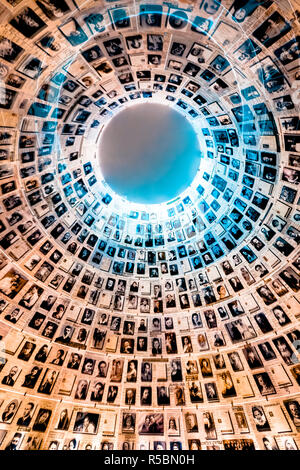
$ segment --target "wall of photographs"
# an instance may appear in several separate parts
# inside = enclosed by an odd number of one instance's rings
[[[299,115],[300,46],[299,11],[296,0],[184,0],[172,2],[118,2],[89,0],[2,0],[0,7],[0,400],[0,449],[237,449],[298,449],[300,424],[299,233],[300,132]],[[108,188],[99,168],[98,142],[104,125],[120,110],[139,102],[159,102],[178,110],[192,122],[201,144],[201,165],[191,186],[173,201],[164,204],[143,206],[129,202]]]

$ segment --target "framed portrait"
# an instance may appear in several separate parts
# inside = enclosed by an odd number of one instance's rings
[[[53,369],[51,369],[47,368],[42,379],[38,389],[38,392],[43,394],[50,395],[52,392],[56,382],[59,372]]]
[[[122,420],[122,433],[129,434],[133,434],[135,433],[136,421],[136,413],[124,412],[123,411]]]
[[[139,420],[138,429],[138,433],[141,435],[163,435],[164,429],[164,414],[162,413],[153,413],[149,412],[151,413],[140,413]]]
[[[51,419],[52,411],[51,409],[41,408],[39,410],[33,426],[33,431],[44,432],[45,432]]]
[[[9,39],[3,36],[0,36],[0,57],[8,62],[12,63],[12,64],[16,62],[24,50],[23,48]]]
[[[73,428],[73,432],[75,433],[92,434],[96,434],[98,429],[100,419],[100,415],[97,413],[88,413],[90,412],[77,411]]]
[[[11,269],[1,278],[0,283],[0,291],[5,295],[11,299],[13,299],[20,291],[25,285],[27,283],[27,279],[25,278],[19,273],[13,269]]]
[[[180,421],[178,416],[173,414],[168,414],[166,418],[167,422],[167,435],[170,436],[179,436],[180,434]]]
[[[14,90],[13,90],[6,88],[0,87],[0,108],[5,109],[10,109],[12,108],[14,103],[17,96],[17,92]]]
[[[284,401],[284,405],[292,422],[298,432],[300,428],[300,405],[299,400],[295,399],[289,399],[291,400],[286,400]]]
[[[35,80],[40,77],[40,76],[44,71],[48,67],[41,60],[35,57],[31,56],[29,56],[20,64],[17,70],[17,71],[21,73],[27,77],[33,80]]]
[[[87,35],[79,24],[74,18],[71,18],[68,20],[60,26],[58,28],[59,30],[74,48],[75,47],[83,43],[88,40],[88,36]]]
[[[262,396],[273,395],[271,394],[276,394],[276,391],[274,386],[267,372],[263,372],[263,373],[254,374],[253,376],[259,391],[260,392]]]
[[[168,29],[179,31],[186,31],[189,26],[190,22],[189,17],[189,12],[185,10],[182,9],[169,7],[168,15],[166,21],[166,25]]]
[[[140,19],[140,26],[141,26],[146,29],[157,28],[161,27],[162,22],[162,18],[163,8],[161,5],[149,4],[141,4],[140,7],[139,17]]]
[[[257,336],[255,331],[248,317],[242,317],[244,318],[240,319],[225,324],[225,326],[233,344],[250,339],[251,339]]]
[[[83,19],[92,35],[96,35],[104,31],[105,31],[106,28],[104,16],[100,13],[98,13],[94,12],[83,18]]]
[[[6,375],[3,376],[1,383],[8,386],[13,387],[20,374],[22,369],[19,367],[15,365],[14,365],[8,369]],[[1,365],[2,369],[3,368],[7,361],[3,361]]]
[[[40,38],[36,41],[36,45],[44,52],[48,55],[48,56],[53,57],[58,53],[61,51],[62,46],[60,40],[60,38],[55,35],[51,33],[47,33]]]
[[[129,29],[131,26],[131,20],[130,9],[125,7],[121,7],[117,8],[111,9],[108,12],[111,22],[112,25],[114,29],[119,30]]]
[[[49,19],[53,21],[59,19],[71,11],[71,9],[66,0],[37,0],[36,2],[38,6]]]
[[[201,34],[205,36],[208,35],[213,25],[213,21],[210,19],[198,16],[197,16],[192,20],[191,29],[192,31]]]
[[[268,48],[289,32],[291,30],[291,26],[289,22],[276,11],[265,21],[253,32],[253,36],[263,45]]]
[[[27,38],[31,38],[34,36],[44,28],[46,27],[46,23],[30,8],[26,7],[26,8],[20,11],[9,23],[18,31]]]
[[[242,406],[234,406],[233,409],[233,413],[236,427],[237,427],[239,433],[249,433],[249,427],[246,416],[244,410]]]

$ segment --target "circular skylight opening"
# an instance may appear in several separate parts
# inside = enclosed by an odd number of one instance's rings
[[[171,200],[183,192],[192,182],[195,177],[200,164],[200,150],[198,138],[194,128],[188,119],[178,112],[168,106],[154,103],[143,103],[125,108],[112,118],[102,132],[99,145],[99,162],[104,179],[115,192],[128,200],[136,203],[157,204]]]

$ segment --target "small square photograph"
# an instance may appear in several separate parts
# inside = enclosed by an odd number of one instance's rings
[[[288,90],[289,86],[287,81],[281,70],[276,66],[274,62],[270,57],[267,57],[262,60],[256,64],[250,67],[256,75],[258,79],[264,87],[270,94],[275,93],[284,92]],[[277,110],[281,110],[280,107],[284,105],[280,101],[276,101],[275,106],[280,108]],[[286,102],[285,109],[289,106]],[[278,98],[275,99],[278,100]]]
[[[183,73],[184,73],[192,77],[196,77],[196,76],[200,70],[200,67],[192,63],[188,62],[184,69],[183,68]]]
[[[188,384],[189,392],[191,403],[203,403],[203,394],[201,386],[201,383],[197,381],[189,381]]]
[[[255,331],[250,321],[247,317],[243,317],[242,319],[239,319],[229,323],[225,324],[225,326],[233,344],[247,339],[251,339],[257,336]]]
[[[62,33],[72,46],[76,47],[77,46],[88,40],[88,36],[87,35],[79,24],[74,18],[70,18],[70,19],[58,27],[59,31]]]
[[[55,370],[51,369],[46,369],[46,370],[43,377],[38,389],[38,392],[43,394],[50,395],[52,392],[56,382],[59,372]]]
[[[106,27],[104,21],[104,16],[100,13],[92,13],[87,16],[86,15],[83,19],[89,30],[92,34],[94,36],[104,31],[105,31]]]
[[[6,375],[3,376],[1,383],[4,385],[8,386],[13,387],[20,374],[22,369],[19,367],[15,365],[8,369]],[[4,367],[5,364],[1,365]],[[2,401],[0,402],[1,404],[2,402]]]
[[[121,7],[120,8],[116,8],[112,9],[109,10],[109,14],[112,24],[113,28],[119,30],[123,30],[131,27],[131,21],[130,17],[131,17],[129,8]]]
[[[23,48],[9,39],[3,36],[0,36],[0,57],[8,62],[12,63],[16,62],[24,50]]]
[[[278,337],[273,340],[273,343],[281,356],[285,363],[289,366],[293,365],[299,362],[296,355],[294,353],[284,337],[282,336]]]
[[[116,38],[106,41],[104,41],[103,44],[109,56],[112,57],[117,56],[123,53],[124,51],[122,43],[120,38]]]
[[[180,57],[183,56],[184,53],[186,49],[186,45],[178,42],[173,42],[170,49],[169,53],[172,55]]]
[[[95,360],[95,359],[90,358],[86,357],[84,360],[81,371],[82,374],[91,375],[93,375],[96,361]]]
[[[36,0],[37,5],[50,20],[54,21],[57,19],[61,19],[61,17],[65,15],[69,12],[71,11],[71,9],[68,5],[68,3],[64,0]]]
[[[143,39],[142,35],[135,35],[133,36],[127,36],[126,39],[126,45],[128,50],[136,50],[143,49]]]
[[[122,57],[117,57],[113,59],[112,60],[113,65],[117,68],[121,67],[128,66],[129,63],[128,62],[127,58],[124,56],[120,56]]]
[[[147,47],[149,51],[162,51],[163,49],[163,36],[158,34],[148,34],[147,37]]]
[[[187,412],[184,416],[185,424],[187,433],[198,433],[199,430],[197,417],[196,413]]]
[[[162,413],[153,413],[149,412],[151,413],[140,413],[139,417],[138,432],[141,435],[145,434],[146,435],[163,435],[164,429],[164,414]]]
[[[299,450],[297,445],[295,441],[292,437],[282,437],[281,440],[282,445],[284,450]],[[279,438],[275,438],[278,440],[279,440]]]
[[[237,49],[234,52],[234,54],[240,62],[245,63],[246,63],[258,55],[262,50],[253,40],[249,38]]]
[[[33,80],[35,80],[40,77],[40,76],[48,66],[43,63],[42,63],[40,59],[30,56],[26,59],[20,64],[17,70],[17,71],[21,73],[27,77]]]
[[[258,388],[258,389],[262,396],[266,396],[269,395],[276,394],[276,391],[274,386],[267,372],[262,372],[264,373],[254,374],[253,376]]]
[[[23,346],[21,350],[18,355],[18,359],[20,359],[24,361],[29,361],[36,347],[36,344],[35,344],[30,341],[26,341]]]
[[[61,51],[61,47],[60,38],[50,33],[47,33],[47,34],[43,36],[39,39],[37,40],[36,45],[44,52],[51,57],[54,57],[57,53]]]
[[[244,371],[244,367],[239,355],[239,353],[235,351],[236,352],[228,353],[228,357],[232,368],[234,372]]]
[[[162,59],[161,55],[155,54],[149,54],[148,57],[148,64],[152,65],[157,66],[161,64],[161,59]]]
[[[23,35],[27,38],[31,38],[35,35],[42,29],[46,27],[46,23],[30,8],[25,8],[18,13],[10,22],[11,25]]]
[[[32,430],[34,431],[41,432],[45,432],[47,429],[52,414],[52,410],[47,409],[43,408],[40,408],[40,409],[34,423]]]
[[[300,182],[300,171],[296,169],[292,168],[284,167],[282,173],[282,180],[292,184],[299,184]]]
[[[17,92],[14,90],[13,90],[6,88],[0,87],[0,108],[5,109],[11,109],[17,96]]]
[[[30,288],[22,298],[19,302],[19,305],[29,310],[31,310],[42,294],[44,290],[44,289],[34,284]]]
[[[191,29],[192,31],[206,36],[209,32],[213,25],[213,21],[207,18],[196,16],[192,22]]]
[[[291,26],[289,22],[276,11],[265,21],[253,32],[253,36],[266,47],[268,48],[289,32],[291,30]]]
[[[74,398],[78,400],[86,400],[88,391],[89,389],[90,381],[86,379],[79,379],[77,383],[74,395]]]
[[[299,400],[295,399],[291,399],[289,400],[285,400],[284,403],[286,409],[288,413],[291,420],[298,431],[299,431],[300,427],[300,405]]]
[[[134,350],[134,339],[130,338],[122,338],[121,340],[120,353],[123,354],[133,354]]]
[[[43,336],[47,338],[51,339],[53,338],[58,327],[59,326],[55,323],[50,321],[48,321],[42,333],[42,337]]]
[[[27,279],[25,278],[19,273],[13,269],[11,269],[1,278],[0,283],[0,291],[5,295],[11,299],[13,299],[18,293],[25,285],[27,283]]]
[[[92,434],[96,434],[97,432],[98,427],[100,419],[100,415],[96,413],[82,412],[77,412],[73,429],[74,434],[75,433]]]
[[[10,424],[12,421],[19,408],[20,404],[18,401],[19,400],[13,400],[11,401],[10,401],[4,409],[4,410],[1,414],[1,422],[4,423]]]
[[[300,38],[298,35],[297,37],[292,39],[274,51],[274,53],[277,58],[281,63],[285,66],[292,62],[296,60],[300,57]]]
[[[162,19],[163,7],[159,5],[147,5],[144,4],[140,5],[140,13],[139,11],[140,25],[144,28],[157,28],[161,27]]]
[[[205,389],[208,402],[212,402],[219,401],[219,397],[217,389],[215,382],[210,382],[204,384]]]
[[[133,413],[123,412],[122,419],[122,433],[127,433],[131,434],[135,433],[136,419],[136,413]]]

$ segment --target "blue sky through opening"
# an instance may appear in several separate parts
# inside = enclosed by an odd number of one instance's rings
[[[100,165],[102,173],[106,181],[115,192],[133,202],[149,204],[155,204],[171,200],[187,188],[193,180],[199,167],[200,161],[200,151],[198,138],[192,125],[182,114],[167,106],[154,103],[141,103],[122,110],[114,117],[105,128],[100,140]]]

